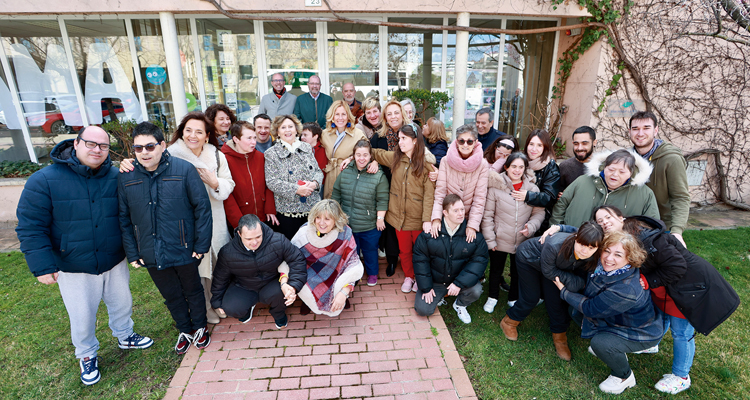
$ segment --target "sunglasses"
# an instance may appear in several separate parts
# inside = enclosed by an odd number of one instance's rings
[[[466,139],[460,138],[462,139],[457,139],[458,144],[460,145],[469,144],[467,145],[472,145],[477,141],[473,139]]]
[[[93,149],[97,147],[98,146],[101,151],[108,151],[110,147],[110,144],[106,143],[100,143],[93,141],[91,141],[84,139],[79,135],[77,140],[84,142],[85,147],[89,149]]]
[[[151,144],[143,145],[133,145],[132,148],[135,153],[142,153],[144,149],[148,152],[151,152],[155,150],[156,146],[160,145],[157,143],[149,143]]]

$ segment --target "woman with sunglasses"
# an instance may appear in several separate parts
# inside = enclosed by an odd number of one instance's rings
[[[490,165],[490,168],[496,172],[502,173],[504,170],[505,161],[512,152],[520,151],[518,143],[514,136],[505,134],[496,139],[487,149],[484,149],[484,156]]]
[[[447,194],[456,194],[460,196],[464,205],[467,220],[466,231],[466,243],[472,243],[476,237],[476,233],[480,228],[486,202],[489,166],[488,162],[483,158],[482,147],[474,124],[465,124],[456,129],[457,139],[452,142],[440,167],[437,180],[432,211],[431,236],[436,239],[441,229],[443,213],[442,203]]]
[[[221,318],[226,318],[225,314],[217,313],[210,305],[211,294],[210,290],[213,271],[219,251],[230,239],[223,202],[230,196],[235,186],[225,155],[219,149],[219,144],[215,134],[212,122],[201,112],[191,112],[184,117],[175,131],[167,149],[171,155],[189,162],[195,166],[208,192],[212,209],[213,225],[211,247],[201,260],[199,267],[199,273],[202,280],[206,302],[208,323],[219,323]],[[121,161],[120,172],[128,172],[133,171],[132,158]],[[136,148],[139,152],[144,150]],[[147,145],[145,151],[149,150]]]
[[[517,191],[513,191],[511,195],[517,200],[524,201],[530,206],[545,207],[545,218],[542,224],[534,235],[537,236],[544,232],[549,226],[549,221],[552,214],[552,210],[556,202],[558,193],[562,191],[559,168],[554,159],[554,152],[549,134],[546,130],[537,129],[531,132],[527,138],[524,149],[524,151],[529,160],[530,168],[534,171],[536,178],[536,184],[540,190],[539,192],[529,192],[523,189]]]

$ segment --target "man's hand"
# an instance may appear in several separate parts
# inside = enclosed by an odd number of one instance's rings
[[[37,277],[38,281],[41,283],[48,285],[56,283],[58,278],[58,272],[54,272],[56,273],[52,273],[40,276]]]
[[[422,298],[425,302],[427,304],[431,304],[433,301],[435,297],[435,294],[434,289],[431,289],[430,292],[422,294]]]
[[[476,231],[474,228],[468,227],[466,229],[466,239],[467,243],[471,243],[475,240],[476,236]]]
[[[204,256],[201,254],[199,254],[195,252],[193,252],[192,255],[193,258],[198,259],[200,259]],[[142,263],[142,260],[141,261]]]
[[[341,291],[336,294],[331,308],[331,312],[338,312],[338,311],[343,309],[347,298],[347,294],[343,291]]]
[[[448,288],[448,290],[447,295],[452,296],[457,296],[460,292],[461,288],[452,283],[451,283]]]
[[[291,306],[294,302],[295,301],[297,296],[296,295],[295,289],[285,282],[286,283],[281,284],[281,289],[285,299],[285,305],[287,306]]]
[[[670,233],[684,246],[687,250],[687,247],[682,236],[682,234],[678,233]]]
[[[139,267],[145,266],[145,264],[142,259],[138,259],[140,260],[134,261],[130,263],[132,267],[137,268],[141,268]]]

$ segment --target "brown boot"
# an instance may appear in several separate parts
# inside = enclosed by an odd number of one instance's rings
[[[502,330],[504,334],[507,339],[513,341],[517,341],[518,338],[517,327],[520,323],[520,321],[516,321],[512,319],[506,315],[501,321],[500,325]]]
[[[553,341],[557,355],[562,359],[566,361],[571,361],[571,352],[568,346],[567,340],[567,336],[565,332],[561,333],[553,333]]]

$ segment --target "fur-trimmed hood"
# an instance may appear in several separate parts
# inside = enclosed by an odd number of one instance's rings
[[[190,150],[182,139],[178,139],[174,144],[170,145],[167,149],[173,156],[180,158],[193,164],[197,168],[202,168],[214,171],[218,169],[216,152],[217,153],[216,147],[209,143],[204,144],[200,156],[197,156]]]
[[[495,188],[504,191],[512,191],[512,183],[510,179],[506,173],[498,173],[493,170],[489,171],[489,179],[488,188]],[[521,178],[524,183],[528,182],[534,184],[536,183],[536,177],[534,171],[529,168],[527,168],[523,177]]]
[[[635,157],[635,170],[628,183],[633,186],[643,186],[649,181],[653,168],[650,162],[646,160],[630,148],[629,152]],[[599,152],[593,154],[590,161],[585,164],[585,172],[587,176],[598,177],[600,173],[604,168],[604,163],[606,159],[614,151],[610,150]]]

